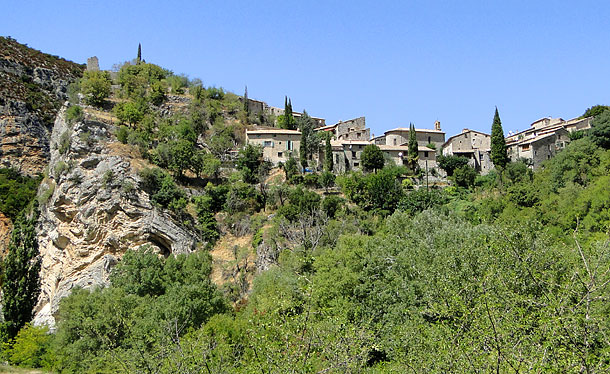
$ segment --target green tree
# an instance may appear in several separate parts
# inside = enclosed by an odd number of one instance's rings
[[[477,174],[478,174],[475,169],[468,165],[464,165],[456,168],[452,177],[457,186],[468,188],[473,188],[474,184]]]
[[[252,184],[258,182],[259,174],[263,160],[263,152],[261,147],[256,147],[251,144],[247,144],[239,153],[237,163],[238,169],[241,171],[244,182]]]
[[[418,162],[419,158],[418,153],[418,142],[417,142],[415,126],[410,122],[409,137],[408,144],[407,159],[407,163],[410,169],[414,172],[418,169]]]
[[[317,139],[316,135],[314,132],[314,122],[313,120],[304,109],[302,117],[298,118],[297,123],[298,127],[301,132],[301,139],[299,153],[300,161],[303,168],[307,167],[308,163],[307,161],[311,158],[313,146]]]
[[[331,172],[327,171],[323,171],[319,176],[319,183],[328,193],[328,189],[334,185],[335,183],[335,175]]]
[[[606,149],[610,149],[610,111],[605,111],[600,114],[596,116],[593,122],[592,127],[590,131],[590,136],[594,143],[600,147]]]
[[[122,123],[126,123],[133,127],[143,119],[144,115],[140,107],[135,103],[131,101],[126,102],[118,104],[113,109],[115,114],[117,118]]]
[[[110,95],[111,84],[110,75],[107,71],[85,71],[83,77],[81,84],[81,89],[87,103],[94,106],[99,107],[103,106],[106,98]]]
[[[451,177],[456,169],[463,166],[468,164],[469,160],[465,157],[461,156],[450,155],[450,156],[439,155],[437,158],[438,166],[446,172],[448,177]]]
[[[330,133],[326,133],[325,145],[324,158],[324,167],[325,171],[333,172],[333,158],[331,142],[331,135]]]
[[[284,164],[283,168],[284,168],[285,175],[286,179],[287,182],[292,183],[295,181],[295,176],[299,176],[299,171],[296,160],[291,156]]]
[[[246,117],[247,119],[250,114],[249,105],[248,93],[247,84],[245,87],[245,91],[243,97],[243,109],[246,115]]]
[[[293,115],[291,100],[285,97],[285,105],[284,114],[278,116],[278,123],[279,127],[285,129],[294,130],[298,127],[295,119]]]
[[[41,265],[39,255],[37,235],[35,230],[36,218],[27,218],[22,215],[15,223],[8,249],[8,253],[3,264],[4,280],[2,285],[3,297],[3,313],[8,335],[12,338],[26,323],[30,322],[33,316],[33,309],[36,304],[40,290],[39,274]]]
[[[142,59],[141,50],[141,43],[139,43],[138,46],[137,56],[136,61],[138,64],[141,63]]]
[[[496,107],[492,126],[491,137],[491,159],[495,167],[503,171],[509,161],[504,134],[501,123],[497,107]]]
[[[361,160],[363,168],[367,171],[375,171],[382,169],[384,165],[385,161],[383,153],[379,147],[375,144],[371,144],[366,146],[362,152],[361,156]]]
[[[609,110],[610,106],[600,105],[595,105],[591,107],[587,109],[586,109],[582,116],[579,118],[595,117]]]

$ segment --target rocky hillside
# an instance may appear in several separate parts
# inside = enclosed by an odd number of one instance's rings
[[[10,38],[0,37],[0,167],[12,167],[28,175],[36,175],[42,172],[49,159],[50,154],[49,141],[54,120],[61,105],[67,98],[68,85],[82,75],[84,66],[47,54],[37,51],[19,43]]]
[[[43,259],[41,272],[42,292],[35,319],[36,323],[53,324],[53,315],[57,310],[59,300],[69,294],[74,287],[87,288],[107,284],[109,270],[127,249],[148,245],[163,254],[192,252],[197,246],[197,234],[183,225],[176,224],[172,216],[152,205],[149,196],[140,186],[141,182],[138,171],[148,166],[144,160],[132,156],[132,148],[117,142],[112,134],[114,127],[91,115],[86,115],[83,120],[70,124],[65,120],[65,107],[58,114],[51,136],[51,154],[48,177],[41,183],[40,204],[39,237],[40,251]]]

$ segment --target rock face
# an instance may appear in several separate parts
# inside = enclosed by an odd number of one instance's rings
[[[27,175],[34,176],[42,172],[49,158],[49,140],[54,119],[61,104],[67,97],[67,86],[82,74],[83,66],[37,51],[8,38],[0,37],[0,167],[12,167]]]
[[[65,107],[57,115],[50,142],[49,177],[44,180],[40,188],[41,214],[38,228],[42,268],[41,272],[42,290],[34,321],[35,324],[55,325],[53,314],[57,312],[59,300],[69,294],[74,287],[90,288],[107,284],[109,271],[126,250],[148,244],[164,255],[190,252],[195,249],[198,237],[195,232],[191,232],[175,223],[168,214],[157,209],[150,203],[148,194],[140,189],[136,166],[144,162],[112,150],[121,144],[111,142],[111,126],[91,118],[71,125],[65,122]]]

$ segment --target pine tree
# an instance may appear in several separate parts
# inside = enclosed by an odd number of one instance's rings
[[[39,257],[38,243],[35,230],[36,218],[28,219],[22,216],[16,222],[12,233],[7,255],[3,264],[4,280],[2,287],[4,301],[3,314],[9,337],[14,337],[21,328],[33,318],[33,309],[36,304],[40,291],[39,273],[41,266],[41,261]]]
[[[137,59],[137,63],[140,63],[142,61],[141,50],[141,44],[140,42],[138,46]]]
[[[325,145],[324,162],[324,169],[329,172],[333,172],[333,165],[332,148],[330,140],[331,140],[331,136],[330,133],[327,133]]]
[[[409,134],[407,161],[410,168],[415,172],[418,166],[418,146],[415,127],[412,123],[410,123]]]
[[[493,163],[498,169],[503,170],[508,163],[509,159],[507,153],[506,144],[503,130],[501,125],[501,121],[499,115],[497,107],[496,108],[492,126],[491,135],[491,159]]]

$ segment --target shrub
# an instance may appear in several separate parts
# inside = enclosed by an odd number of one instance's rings
[[[105,100],[110,94],[111,85],[110,74],[105,71],[85,71],[81,85],[82,92],[85,95],[85,99],[88,104],[99,107],[103,106]]]
[[[475,169],[468,165],[464,165],[455,169],[452,177],[457,186],[468,188],[474,187],[474,183],[477,175],[478,174]]]
[[[34,326],[28,323],[20,330],[12,343],[4,353],[6,357],[11,364],[25,367],[36,368],[47,366],[49,358],[48,350],[50,346],[52,336],[48,332],[48,327],[44,326],[40,327]]]
[[[329,218],[334,218],[338,210],[342,207],[344,203],[344,199],[337,196],[332,195],[326,197],[322,202],[322,209],[326,214]]]
[[[70,107],[69,107],[66,112],[66,119],[69,124],[82,121],[84,117],[84,112],[82,108],[78,105],[74,105]]]
[[[121,125],[117,131],[116,134],[117,138],[121,143],[126,144],[127,144],[127,140],[130,133],[130,131],[128,127],[124,125]]]
[[[58,146],[58,150],[60,153],[65,155],[69,151],[71,144],[71,133],[69,130],[65,130],[60,137],[59,143]]]

